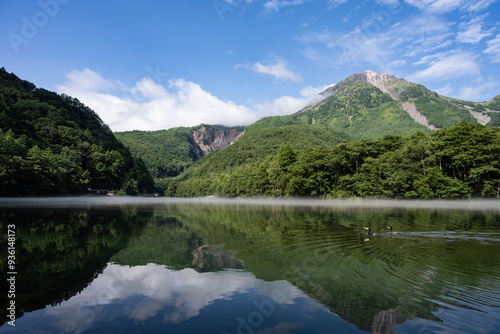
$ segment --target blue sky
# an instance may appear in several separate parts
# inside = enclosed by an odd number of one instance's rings
[[[264,116],[290,114],[315,101],[318,92],[352,74],[370,70],[388,73],[425,86],[447,96],[474,101],[487,101],[500,93],[500,3],[496,0],[257,0],[169,0],[165,1],[85,0],[0,1],[0,66],[37,86],[74,96],[95,110],[114,131],[165,129],[178,126],[193,126],[201,123],[235,125],[249,124]]]

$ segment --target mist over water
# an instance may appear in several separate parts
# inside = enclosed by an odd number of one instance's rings
[[[119,206],[133,205],[146,206],[151,206],[175,204],[225,205],[258,206],[272,207],[273,206],[323,208],[349,208],[372,209],[394,209],[398,208],[407,209],[459,210],[472,211],[485,211],[500,212],[500,200],[494,199],[450,200],[391,200],[355,199],[339,200],[319,199],[283,198],[223,198],[213,197],[191,198],[157,197],[106,197],[57,197],[35,198],[0,198],[0,207],[41,207],[45,206],[58,207]]]
[[[9,224],[16,224],[18,264],[16,328],[5,323],[0,328],[0,333],[106,333],[110,332],[227,333],[330,333],[334,331],[349,333],[432,333],[437,332],[494,333],[500,326],[500,202],[495,200],[424,201],[275,199],[90,197],[0,199],[0,223],[3,228]],[[0,248],[8,247],[3,239]],[[388,225],[395,233],[388,233]]]

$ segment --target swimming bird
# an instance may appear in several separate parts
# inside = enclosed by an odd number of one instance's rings
[[[365,234],[370,235],[372,236],[373,235],[380,235],[377,233],[371,233],[371,228],[369,227],[362,227],[367,230],[367,233]]]
[[[393,231],[391,226],[389,226],[385,227],[389,229],[389,233],[392,234],[399,234],[402,232],[397,232]]]

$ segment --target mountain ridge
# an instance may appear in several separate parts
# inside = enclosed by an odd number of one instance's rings
[[[265,126],[304,123],[312,124],[318,119],[314,114],[322,113],[325,121],[338,130],[345,130],[353,125],[352,119],[361,115],[357,112],[364,108],[364,118],[370,118],[367,109],[375,110],[373,105],[366,104],[370,99],[370,95],[374,96],[382,94],[386,94],[391,100],[385,99],[386,107],[391,109],[394,117],[400,117],[402,123],[396,127],[408,127],[409,131],[399,134],[410,134],[416,130],[435,130],[452,125],[463,120],[470,122],[479,122],[484,125],[492,122],[490,126],[498,126],[500,122],[500,102],[500,95],[487,102],[469,102],[442,96],[420,84],[416,84],[383,72],[378,73],[370,70],[361,73],[356,73],[327,88],[321,94],[326,98],[291,115],[268,117],[249,126],[250,129]],[[364,87],[364,97],[353,100],[353,92],[356,86],[360,89]],[[383,134],[372,131],[365,134],[365,137],[375,138],[385,134],[391,134],[390,129],[386,129]],[[398,115],[398,109],[404,111],[418,126],[410,126],[404,116]],[[351,135],[358,136],[359,129],[354,128],[347,130]],[[357,110],[352,110],[353,104],[359,104]],[[336,121],[332,120],[332,115],[335,115]],[[370,86],[378,90],[370,90]],[[330,103],[336,98],[336,103]],[[340,112],[344,110],[345,116]],[[308,122],[304,118],[309,118]]]

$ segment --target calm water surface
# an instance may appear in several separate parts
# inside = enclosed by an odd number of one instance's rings
[[[204,200],[85,198],[59,199],[0,199],[1,249],[0,267],[4,276],[0,283],[3,320],[0,333],[359,333],[500,333],[500,201],[437,202],[330,201]],[[8,238],[8,225],[16,225],[15,298],[9,297]],[[14,299],[16,307],[16,320],[10,323],[8,307]],[[367,235],[363,227],[370,227],[373,234]],[[399,233],[388,233],[387,225]]]

